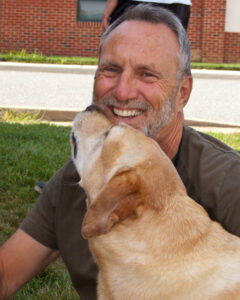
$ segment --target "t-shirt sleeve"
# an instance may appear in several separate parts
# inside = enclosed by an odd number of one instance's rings
[[[240,236],[240,157],[238,153],[225,144],[213,137],[196,131],[184,125],[184,132],[178,162],[177,169],[186,187],[189,196],[206,209],[211,219],[220,223],[228,231],[236,235]]]
[[[38,199],[34,207],[20,225],[19,227],[33,238],[42,244],[49,248],[53,249],[57,249],[54,226],[54,221],[53,223],[55,213],[55,209],[50,203],[45,191]]]
[[[220,190],[218,205],[218,209],[219,217],[220,221],[225,228],[230,232],[236,235],[240,236],[240,159],[239,161],[235,161],[235,163],[230,165],[228,169],[225,173],[222,184]]]

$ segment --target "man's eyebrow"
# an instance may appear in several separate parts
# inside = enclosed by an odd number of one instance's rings
[[[102,68],[109,67],[110,66],[119,68],[120,66],[116,63],[112,61],[107,61],[102,63],[100,62],[99,66],[100,70]]]
[[[155,69],[155,68],[148,65],[142,64],[138,64],[140,65],[135,66],[135,70],[137,70],[149,72],[154,74],[160,77],[161,78],[165,78],[164,73],[161,71]],[[106,61],[104,62],[100,63],[98,67],[99,70],[104,69],[106,67],[115,67],[119,69],[120,68],[121,70],[121,66],[115,62],[113,61]]]

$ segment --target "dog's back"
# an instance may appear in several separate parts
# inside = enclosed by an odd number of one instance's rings
[[[152,299],[197,300],[212,299],[221,300],[240,299],[240,239],[224,231],[220,225],[211,221],[201,207],[195,205],[188,207],[176,207],[168,210],[163,213],[154,211],[145,207],[139,208],[139,215],[130,217],[114,227],[108,233],[89,240],[91,249],[100,267],[99,281],[99,294],[107,296],[98,299],[136,299],[143,300]]]

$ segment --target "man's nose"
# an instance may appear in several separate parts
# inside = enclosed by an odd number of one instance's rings
[[[121,101],[125,101],[131,99],[137,99],[138,93],[138,91],[136,85],[136,78],[134,78],[134,76],[130,74],[126,74],[122,73],[120,77],[119,77],[114,90],[114,96]]]

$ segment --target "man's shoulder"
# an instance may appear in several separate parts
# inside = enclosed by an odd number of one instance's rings
[[[67,183],[78,182],[80,179],[77,171],[72,160],[72,159],[69,158],[64,164],[53,176],[50,180],[59,182],[63,183]]]
[[[240,155],[233,149],[219,140],[211,136],[184,125],[183,135],[180,148],[178,162],[176,167],[186,186],[188,182],[194,185],[202,185],[201,190],[210,184],[220,186],[225,179],[227,173],[232,179],[237,173],[240,177]]]
[[[188,195],[204,207],[207,211],[212,219],[219,222],[229,231],[239,236],[239,219],[240,205],[239,196],[240,188],[239,184],[240,172],[240,155],[232,148],[211,136],[197,131],[184,125],[184,131],[177,169],[187,189]]]
[[[198,131],[186,125],[184,125],[183,135],[182,142],[185,151],[187,151],[187,149],[191,149],[191,151],[196,152],[206,152],[206,154],[213,155],[225,156],[226,155],[240,162],[240,156],[234,149],[222,142],[218,139],[208,134],[201,132]]]
[[[56,201],[56,199],[60,199],[67,187],[72,187],[72,189],[78,186],[78,184],[80,180],[80,178],[76,169],[71,159],[68,159],[65,163],[50,179],[45,186],[43,196],[45,195],[53,200]]]

